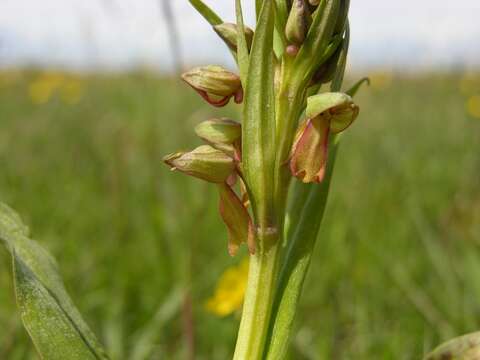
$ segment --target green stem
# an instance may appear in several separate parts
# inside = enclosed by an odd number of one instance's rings
[[[276,288],[276,281],[280,243],[277,232],[270,234],[265,234],[257,243],[266,245],[262,248],[258,248],[257,253],[250,257],[249,273],[247,286],[240,327],[234,356],[234,360],[258,360],[262,359],[270,322],[271,312],[274,295]]]

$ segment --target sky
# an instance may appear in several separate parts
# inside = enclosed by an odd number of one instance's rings
[[[146,66],[161,70],[170,70],[173,64],[160,0],[0,0],[0,66],[27,65],[81,69],[119,70]],[[480,0],[352,0],[350,16],[352,32],[350,63],[355,67],[372,67],[409,69],[442,68],[456,66],[467,67],[480,66]],[[183,61],[187,64],[204,64],[211,63],[231,65],[230,55],[217,36],[186,0],[170,0],[179,31]],[[226,21],[234,21],[234,0],[205,0]],[[244,1],[247,23],[253,27],[253,0]]]

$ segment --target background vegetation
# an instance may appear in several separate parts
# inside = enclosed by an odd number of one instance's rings
[[[226,359],[232,353],[239,317],[234,315],[221,318],[207,311],[204,304],[214,291],[217,280],[228,266],[240,263],[245,252],[233,259],[227,257],[226,233],[217,214],[217,193],[201,182],[171,172],[160,162],[163,154],[201,142],[193,137],[193,125],[215,115],[191,90],[172,79],[161,79],[147,73],[79,77],[68,74],[6,71],[0,74],[0,199],[16,209],[33,230],[34,237],[57,257],[68,289],[82,313],[115,359],[186,359],[193,351],[198,359]],[[363,89],[357,100],[362,109],[360,118],[345,135],[334,176],[334,183],[324,224],[302,300],[297,332],[292,348],[292,359],[416,359],[442,341],[463,333],[480,329],[480,76],[471,73],[403,76],[385,72],[372,74],[372,87]],[[34,351],[20,323],[15,306],[7,251],[0,250],[0,359],[34,359]],[[232,118],[237,118],[234,104],[229,109]]]

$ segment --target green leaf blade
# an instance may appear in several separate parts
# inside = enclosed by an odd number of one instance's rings
[[[212,26],[217,25],[223,23],[222,19],[210,8],[202,1],[200,0],[189,0],[190,3]]]
[[[28,238],[28,228],[21,222],[20,218],[14,211],[0,202],[0,241],[4,243],[11,254],[13,263],[14,281],[15,292],[23,323],[29,334],[41,357],[47,359],[108,359],[108,357],[100,344],[81,316],[68,295],[61,280],[55,260],[39,245]]]
[[[276,222],[272,217],[274,213],[274,180],[275,144],[275,114],[274,75],[273,35],[274,25],[274,13],[273,0],[265,0],[260,13],[250,55],[250,62],[246,86],[243,116],[242,136],[244,156],[244,167],[250,194],[253,198],[254,213],[257,219],[261,219],[257,226],[264,227],[269,227]]]

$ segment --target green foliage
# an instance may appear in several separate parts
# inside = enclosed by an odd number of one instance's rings
[[[222,360],[231,356],[238,326],[238,317],[218,318],[204,310],[204,301],[210,296],[223,269],[241,260],[227,257],[227,232],[218,216],[216,189],[171,171],[161,164],[162,155],[176,148],[187,149],[199,144],[191,128],[207,118],[223,116],[239,119],[233,105],[220,111],[209,108],[189,89],[151,74],[105,75],[82,78],[86,90],[78,105],[65,104],[57,95],[44,105],[33,105],[27,91],[36,78],[35,74],[23,74],[10,86],[0,85],[0,198],[19,212],[41,242],[57,258],[68,292],[113,359],[130,359],[136,343],[146,343],[151,352],[144,356],[139,345],[137,359],[186,359],[178,291],[179,283],[190,287],[193,306],[197,359]],[[458,91],[460,74],[393,77],[371,72],[372,87],[360,89],[355,101],[362,105],[362,112],[342,141],[326,214],[301,299],[290,359],[416,359],[450,338],[479,329],[480,267],[480,202],[478,149],[480,145],[480,122],[465,113],[466,96]],[[38,359],[22,326],[14,302],[9,255],[0,251],[0,358],[11,360]],[[356,79],[346,79],[344,89],[349,89]]]
[[[41,358],[50,359],[108,359],[99,343],[82,318],[70,299],[64,288],[58,272],[55,260],[42,248],[29,238],[28,228],[22,223],[18,215],[6,205],[0,203],[0,238],[9,250],[12,257],[16,298],[24,325],[32,339]]]

